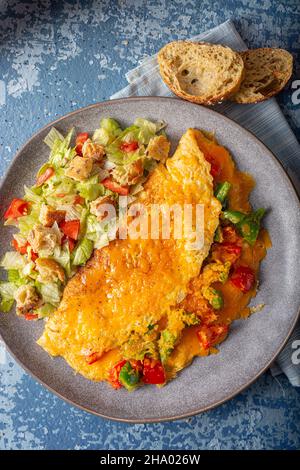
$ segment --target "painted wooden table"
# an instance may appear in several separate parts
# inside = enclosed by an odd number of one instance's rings
[[[124,74],[146,56],[157,51],[164,43],[176,38],[187,38],[231,18],[249,47],[268,46],[282,46],[293,52],[299,65],[299,36],[300,8],[298,0],[281,1],[259,0],[203,1],[191,0],[163,1],[153,0],[145,2],[132,0],[114,1],[81,0],[73,1],[28,0],[20,1],[0,1],[0,170],[2,175],[16,151],[38,128],[57,117],[78,108],[107,98],[126,84]],[[275,380],[268,371],[249,389],[219,408],[187,420],[170,423],[147,425],[128,425],[109,422],[83,412],[65,403],[47,391],[29,376],[8,356],[1,354],[0,359],[0,449],[206,449],[248,449],[275,448],[292,449],[300,447],[300,390],[293,388],[283,376]],[[292,90],[288,89],[279,97],[279,102],[299,140],[300,108],[291,101]]]

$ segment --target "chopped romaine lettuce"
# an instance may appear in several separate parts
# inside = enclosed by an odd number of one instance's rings
[[[71,270],[71,258],[69,248],[67,243],[66,243],[61,246],[59,246],[55,247],[54,252],[52,258],[60,264],[64,269],[69,277],[70,277],[72,271]]]
[[[23,276],[20,276],[20,274],[18,270],[14,269],[9,269],[7,272],[8,276],[8,280],[9,282],[14,284],[19,287],[21,285],[25,283],[26,281]]]
[[[87,201],[92,201],[98,198],[99,196],[104,195],[105,191],[105,190],[104,186],[99,183],[99,177],[96,173],[96,175],[92,176],[86,180],[81,182],[77,184],[77,189],[80,195],[80,196],[84,197]]]
[[[38,316],[38,318],[42,318],[49,317],[55,310],[55,306],[54,306],[49,303],[46,303],[34,311]]]
[[[84,264],[90,257],[92,253],[93,249],[93,245],[94,245],[92,241],[86,238],[85,237],[78,245],[75,249],[73,254],[74,256],[73,261],[73,265],[77,266],[80,265]]]
[[[57,140],[63,142],[64,140],[64,138],[62,134],[54,127],[52,127],[47,135],[44,140],[44,142],[52,151],[52,149],[54,145]]]
[[[40,284],[40,288],[39,290],[43,300],[45,303],[49,303],[54,306],[58,306],[59,303],[61,298],[62,292],[61,288],[57,284],[48,282],[47,284]]]
[[[18,218],[18,224],[21,235],[27,239],[29,232],[33,229],[34,225],[38,223],[39,221],[40,206],[39,205],[35,205],[32,209],[29,215],[23,216]]]
[[[15,270],[23,269],[26,263],[25,257],[19,253],[17,252],[7,252],[4,256],[1,262],[1,266],[8,270],[14,269]]]
[[[44,200],[41,187],[35,187],[29,188],[25,186],[24,187],[25,197],[23,198],[27,201],[34,203],[41,204]]]
[[[14,302],[14,294],[18,287],[14,283],[10,282],[1,282],[0,285],[0,300],[1,298],[0,305],[0,311],[4,312],[8,312],[11,309]]]

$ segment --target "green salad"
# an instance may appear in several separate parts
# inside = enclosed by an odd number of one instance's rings
[[[16,300],[17,313],[28,320],[46,317],[58,306],[67,280],[74,275],[79,266],[84,265],[91,256],[94,249],[106,246],[115,235],[111,229],[116,220],[104,219],[101,205],[109,203],[114,205],[118,218],[119,196],[128,196],[128,202],[132,201],[135,195],[143,189],[143,184],[160,160],[164,162],[168,156],[170,145],[164,131],[165,124],[161,121],[156,123],[140,118],[136,119],[133,125],[123,130],[116,120],[104,117],[92,136],[85,131],[76,135],[75,145],[71,146],[75,132],[72,128],[65,137],[53,127],[43,142],[50,148],[50,158],[37,173],[36,183],[30,188],[24,186],[24,197],[12,200],[4,215],[6,225],[15,226],[18,230],[12,237],[12,250],[7,252],[1,261],[1,266],[7,273],[7,280],[0,283],[0,309],[4,312],[9,311]]]

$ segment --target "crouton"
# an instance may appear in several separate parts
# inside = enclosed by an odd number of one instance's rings
[[[22,314],[23,314],[34,308],[38,306],[40,299],[36,290],[33,286],[29,285],[21,285],[17,290],[15,294],[15,298],[17,305],[17,313]]]
[[[75,156],[71,162],[65,173],[66,175],[67,176],[77,181],[83,181],[88,178],[92,170],[93,164],[93,160],[90,158],[84,158],[79,156]]]
[[[38,253],[41,251],[46,255],[51,255],[56,245],[60,245],[62,235],[53,227],[49,228],[42,225],[36,224],[30,232],[28,236],[28,240],[32,248],[33,252]]]
[[[43,226],[48,227],[52,227],[53,223],[57,221],[58,224],[64,220],[66,215],[66,211],[60,210],[56,210],[52,207],[45,204],[43,204],[40,211],[39,219]]]
[[[147,156],[163,163],[165,162],[168,157],[170,149],[170,143],[167,138],[163,135],[159,135],[161,136],[156,136],[151,139],[148,145],[147,150]]]
[[[42,258],[38,258],[36,261],[36,268],[39,273],[41,282],[54,282],[58,279],[63,283],[65,280],[65,275],[64,270],[60,264],[54,260],[52,259]]]
[[[92,142],[89,138],[88,140],[84,142],[82,149],[82,154],[84,158],[91,158],[98,162],[100,162],[103,158],[105,154],[105,150],[103,145],[96,143]]]

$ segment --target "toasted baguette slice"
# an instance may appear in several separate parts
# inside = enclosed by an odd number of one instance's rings
[[[260,48],[241,52],[245,67],[245,77],[238,92],[231,97],[232,100],[241,103],[254,103],[263,101],[275,95],[281,91],[291,77],[293,65],[293,58],[291,54],[285,50],[273,48]]]
[[[239,89],[243,76],[244,65],[241,56],[236,52],[225,46],[202,43],[195,43],[187,41],[174,41],[164,46],[158,53],[158,59],[161,75],[164,81],[173,92],[180,97],[195,103],[209,105],[223,100],[228,97]]]

